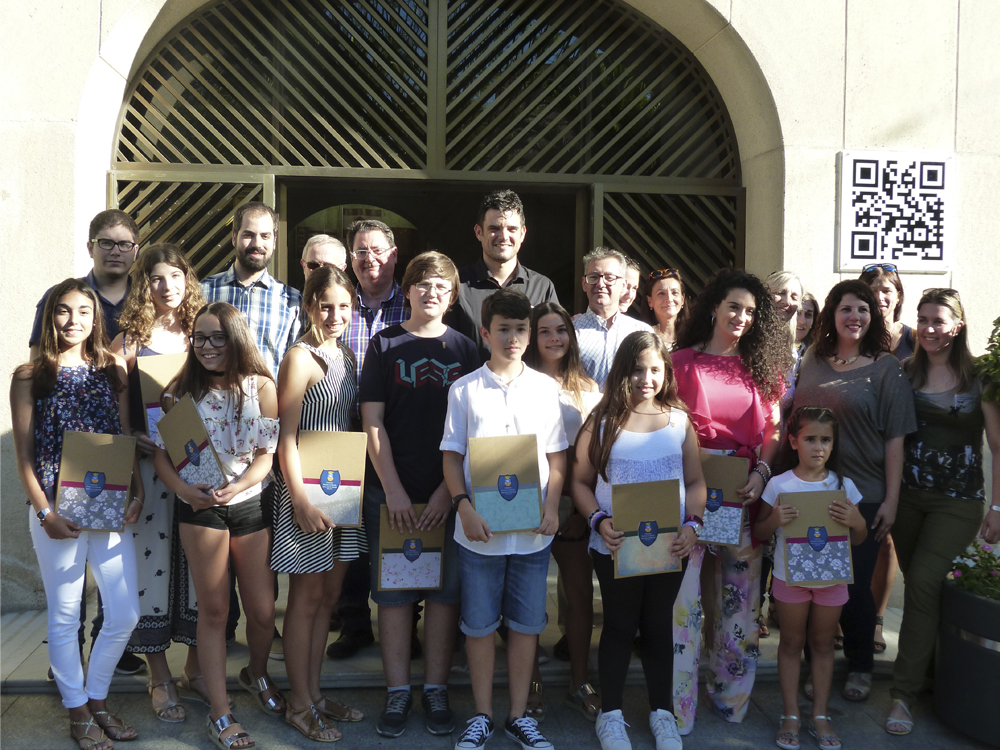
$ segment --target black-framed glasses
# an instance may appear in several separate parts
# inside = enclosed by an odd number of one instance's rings
[[[863,266],[862,271],[863,273],[877,269],[881,269],[888,272],[894,273],[898,273],[898,268],[895,264],[887,263],[873,263]]]
[[[91,240],[91,244],[96,244],[101,250],[110,251],[117,247],[121,253],[129,253],[139,245],[132,241],[117,241],[107,238],[96,238]]]
[[[330,262],[308,261],[304,265],[311,271],[315,271],[322,267],[328,266],[336,268],[337,264]]]
[[[590,273],[583,276],[586,282],[591,285],[597,285],[602,279],[609,287],[625,277],[609,273]]]
[[[673,278],[681,281],[681,275],[679,270],[675,268],[667,268],[651,271],[648,275],[648,280],[658,280],[664,278]]]
[[[385,257],[393,250],[395,246],[386,246],[388,247],[376,248],[361,248],[351,251],[351,257],[360,260],[365,260],[369,254],[376,258],[380,259]]]
[[[212,347],[217,349],[226,346],[229,338],[227,334],[223,333],[214,333],[207,336],[202,334],[194,334],[189,339],[192,346],[197,349],[203,348],[206,343],[210,343]]]

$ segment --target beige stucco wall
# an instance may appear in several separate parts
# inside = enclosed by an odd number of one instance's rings
[[[1000,5],[991,0],[893,0],[802,2],[798,0],[630,0],[631,4],[672,32],[698,56],[721,91],[736,125],[748,193],[747,266],[760,275],[781,267],[798,271],[811,291],[822,293],[840,277],[834,272],[836,153],[845,149],[923,149],[955,153],[960,185],[958,212],[959,251],[952,274],[903,279],[911,293],[905,319],[913,323],[913,304],[924,286],[955,285],[968,305],[974,345],[980,349],[1000,308],[991,292],[1000,286],[1000,268],[992,242],[1000,233],[1000,214],[990,200],[1000,184],[1000,54],[992,37],[1000,19]],[[27,355],[26,341],[37,299],[50,283],[89,268],[85,247],[88,220],[105,206],[105,174],[110,164],[115,125],[128,79],[161,37],[203,0],[104,0],[87,4],[34,1],[3,4],[0,79],[4,81],[0,114],[0,180],[3,342],[0,369],[7,374]],[[25,525],[27,512],[14,464],[7,399],[0,410],[0,472],[3,611],[44,606]]]

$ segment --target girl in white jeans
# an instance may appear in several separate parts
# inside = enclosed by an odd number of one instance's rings
[[[112,750],[110,739],[131,740],[137,737],[135,729],[107,710],[106,700],[113,672],[139,616],[134,548],[128,531],[122,533],[85,530],[51,509],[59,472],[64,430],[120,435],[129,433],[126,369],[122,360],[107,350],[103,317],[96,293],[81,280],[69,279],[56,286],[49,295],[43,315],[42,332],[38,359],[15,370],[10,396],[18,471],[31,508],[29,523],[45,589],[48,611],[48,642],[52,672],[71,720],[70,733],[83,750]],[[92,646],[86,678],[76,637],[85,572],[89,562],[105,605],[105,624]],[[124,522],[135,523],[145,502],[137,464],[133,467],[132,492]]]

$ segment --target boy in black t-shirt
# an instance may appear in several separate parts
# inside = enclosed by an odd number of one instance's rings
[[[414,603],[426,601],[425,636],[425,680],[422,702],[425,713],[425,726],[431,734],[450,734],[455,726],[448,700],[447,683],[457,626],[461,592],[450,494],[444,482],[439,442],[443,431],[450,385],[458,378],[477,369],[479,362],[476,344],[441,321],[458,294],[459,275],[452,261],[438,252],[426,252],[411,260],[401,283],[412,316],[406,322],[386,328],[371,339],[362,370],[359,397],[363,426],[369,437],[368,460],[365,483],[364,520],[371,555],[371,596],[379,608],[379,637],[388,692],[376,729],[381,736],[396,737],[402,734],[413,702],[410,690],[410,642]],[[381,506],[386,504],[392,529],[430,529],[446,524],[441,589],[379,591],[379,539]],[[413,503],[428,503],[418,518]]]

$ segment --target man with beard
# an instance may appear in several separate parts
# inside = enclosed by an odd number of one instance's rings
[[[445,319],[445,323],[472,339],[477,344],[482,362],[490,360],[490,349],[480,335],[482,302],[500,288],[510,288],[526,295],[533,306],[549,301],[558,303],[554,286],[548,278],[525,267],[518,262],[518,254],[526,234],[524,209],[520,197],[512,190],[501,190],[485,196],[480,206],[474,232],[483,249],[482,259],[460,270],[459,299]]]
[[[233,221],[233,241],[236,257],[231,268],[202,280],[202,290],[207,302],[226,302],[236,307],[245,316],[258,347],[276,379],[281,360],[287,350],[299,336],[301,295],[299,291],[272,278],[266,269],[273,255],[276,243],[277,214],[269,206],[258,202],[249,202],[236,209]]]

